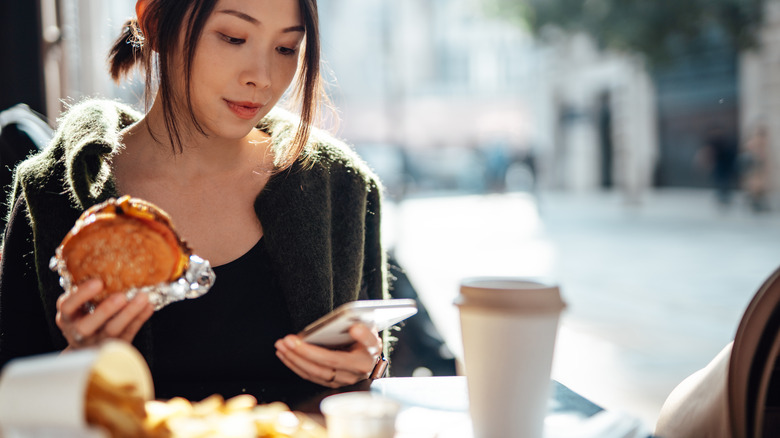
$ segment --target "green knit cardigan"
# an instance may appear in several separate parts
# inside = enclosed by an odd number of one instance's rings
[[[386,261],[380,238],[380,216],[381,186],[377,178],[350,148],[320,130],[313,130],[305,152],[312,165],[303,166],[300,160],[288,169],[273,175],[255,201],[255,211],[264,229],[265,244],[292,318],[294,329],[298,330],[343,303],[354,300],[388,298]],[[139,119],[141,114],[118,102],[91,100],[72,107],[60,120],[60,126],[48,148],[20,164],[16,169],[14,186],[9,199],[9,211],[18,202],[24,203],[28,216],[34,250],[34,269],[39,291],[11,291],[13,280],[8,276],[21,276],[20,272],[2,272],[2,294],[38,293],[45,314],[54,349],[65,348],[66,342],[55,323],[56,301],[61,292],[58,276],[47,267],[55,249],[82,211],[95,204],[119,195],[110,169],[110,158],[121,148],[119,132]],[[287,112],[275,108],[257,127],[270,134],[275,148],[285,148],[293,139],[299,119]],[[150,360],[153,319],[141,329],[135,344]],[[6,306],[15,301],[6,295],[3,300]],[[25,255],[3,254],[4,258]]]

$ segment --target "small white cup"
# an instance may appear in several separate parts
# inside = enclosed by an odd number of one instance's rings
[[[528,438],[541,438],[548,401],[552,360],[560,313],[565,308],[557,285],[521,278],[473,278],[461,281],[460,295],[455,303],[459,308],[469,400],[469,406],[475,438],[502,438],[512,436]]]
[[[349,392],[326,397],[321,403],[320,408],[326,420],[326,425],[329,438],[393,438],[395,434],[395,424],[400,408],[400,404],[394,400],[364,391]]]

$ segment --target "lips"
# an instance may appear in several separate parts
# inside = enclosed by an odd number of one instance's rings
[[[238,117],[242,119],[251,119],[255,117],[262,107],[263,105],[251,102],[246,101],[242,102],[232,101],[225,99],[229,109]]]

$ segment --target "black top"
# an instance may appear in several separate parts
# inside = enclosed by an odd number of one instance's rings
[[[155,384],[156,398],[163,399],[180,396],[196,401],[218,392],[226,398],[247,392],[264,402],[279,400],[289,402],[297,395],[322,391],[322,387],[299,378],[276,357],[274,345],[275,341],[292,332],[291,317],[270,266],[263,238],[250,251],[234,261],[214,268],[216,280],[210,291],[202,297],[170,304],[156,313],[151,321],[156,334],[154,338],[155,361],[150,366]]]

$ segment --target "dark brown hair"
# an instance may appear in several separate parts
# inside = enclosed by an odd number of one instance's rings
[[[217,0],[149,0],[141,24],[135,18],[125,23],[122,34],[115,42],[109,54],[110,74],[116,82],[140,65],[145,75],[145,94],[147,109],[150,105],[155,82],[159,88],[163,107],[164,118],[169,140],[175,151],[182,152],[181,137],[177,121],[178,109],[185,107],[194,125],[201,133],[205,133],[195,117],[189,91],[184,93],[185,103],[179,102],[182,97],[174,94],[172,86],[179,34],[184,30],[185,90],[190,90],[193,62],[195,51],[205,23],[215,7]],[[305,41],[301,48],[301,59],[291,96],[300,112],[300,122],[292,144],[282,155],[276,157],[277,170],[283,170],[292,165],[302,154],[309,137],[310,127],[318,116],[324,95],[320,70],[320,48],[317,0],[298,0],[305,33]]]

